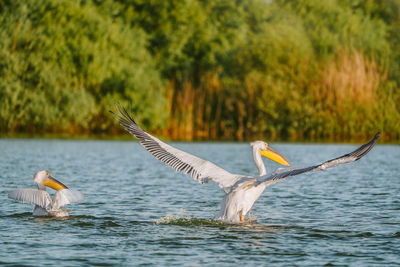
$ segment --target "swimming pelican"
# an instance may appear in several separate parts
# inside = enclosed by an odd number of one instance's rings
[[[62,183],[50,175],[49,171],[41,170],[34,175],[33,181],[38,185],[38,189],[34,189],[30,188],[26,189],[19,189],[11,191],[8,195],[9,198],[26,203],[36,204],[33,213],[34,216],[42,216],[65,217],[69,215],[69,210],[60,209],[65,205],[77,202],[81,202],[83,198],[82,194],[76,191],[72,191]],[[52,200],[45,187],[46,186],[55,190],[57,190]]]
[[[369,152],[375,144],[380,135],[379,131],[370,142],[363,145],[352,152],[331,160],[326,161],[323,163],[306,167],[280,168],[271,173],[267,174],[266,169],[262,160],[261,156],[266,157],[283,165],[290,166],[289,162],[281,155],[269,147],[267,143],[262,141],[256,141],[251,143],[255,163],[259,171],[259,175],[247,175],[233,174],[208,161],[185,152],[171,146],[163,142],[141,129],[136,123],[130,114],[122,106],[116,106],[120,114],[112,112],[122,126],[135,137],[140,140],[140,144],[157,159],[176,170],[189,175],[200,183],[216,182],[224,190],[225,195],[221,203],[221,208],[216,218],[226,222],[236,223],[244,221],[246,215],[264,190],[268,186],[289,177],[312,171],[323,170],[358,160]]]

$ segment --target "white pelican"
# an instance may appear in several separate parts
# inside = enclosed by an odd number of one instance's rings
[[[370,142],[361,146],[353,152],[325,162],[307,167],[280,168],[273,172],[268,174],[261,157],[264,156],[283,165],[290,166],[287,160],[275,151],[270,148],[266,142],[258,141],[251,143],[255,163],[259,170],[259,175],[247,175],[233,174],[208,161],[195,156],[175,148],[163,142],[144,131],[137,125],[131,115],[122,106],[116,106],[120,114],[113,113],[126,130],[139,140],[141,145],[156,158],[175,170],[188,174],[200,183],[216,182],[224,190],[225,195],[221,203],[221,208],[216,219],[232,223],[243,222],[247,214],[266,187],[276,182],[281,181],[286,178],[303,173],[319,170],[323,170],[358,160],[369,152],[375,144],[379,136],[379,131]]]
[[[65,205],[77,202],[81,202],[83,198],[82,194],[76,191],[72,191],[66,186],[56,179],[50,176],[49,171],[41,170],[34,175],[33,181],[38,185],[38,189],[34,189],[30,188],[26,189],[18,189],[11,191],[8,195],[9,198],[26,203],[36,204],[33,213],[34,216],[42,216],[65,217],[69,215],[69,210],[60,209]],[[52,200],[45,187],[46,186],[52,188],[57,191],[56,192]]]

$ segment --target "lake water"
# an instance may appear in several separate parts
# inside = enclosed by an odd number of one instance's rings
[[[0,139],[0,265],[11,265],[42,266],[46,264],[62,266],[152,265],[213,266],[245,266],[342,265],[365,266],[382,265],[389,266],[400,265],[400,146],[390,145],[377,145],[367,156],[356,162],[325,171],[300,175],[268,187],[252,209],[251,223],[243,225],[231,225],[212,220],[218,211],[223,192],[213,183],[201,185],[187,176],[175,172],[153,158],[136,142],[120,141],[20,140]],[[36,218],[32,216],[33,206],[16,202],[6,197],[9,191],[19,188],[35,188],[32,179],[35,172],[42,169],[48,169],[53,176],[71,188],[81,191],[85,197],[85,202],[67,206],[72,209],[71,216],[66,219]],[[249,144],[243,143],[173,143],[173,145],[209,160],[234,173],[256,174],[257,170],[253,162]],[[356,145],[318,144],[272,144],[273,148],[286,157],[293,166],[313,164],[336,157],[355,149]],[[266,159],[267,172],[279,166]]]

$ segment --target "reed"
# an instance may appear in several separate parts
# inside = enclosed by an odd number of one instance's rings
[[[125,106],[131,106],[137,121],[145,128],[173,140],[249,140],[260,139],[289,141],[352,140],[365,139],[378,130],[382,131],[382,140],[400,142],[400,51],[398,3],[382,1],[371,6],[365,0],[355,5],[347,1],[274,1],[252,0],[234,2],[230,0],[214,1],[183,0],[161,1],[125,1],[33,0],[29,1],[0,1],[0,135],[39,134],[68,134],[72,136],[96,134],[123,134],[122,130],[108,112],[118,102]]]

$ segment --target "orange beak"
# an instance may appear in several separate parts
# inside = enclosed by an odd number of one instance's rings
[[[67,189],[69,188],[62,183],[56,179],[50,176],[48,176],[48,178],[44,181],[44,185],[48,187],[53,188],[55,190]]]
[[[290,166],[290,164],[284,157],[274,150],[268,147],[267,148],[266,150],[260,150],[260,154],[263,156],[268,158],[278,163],[286,166]]]

